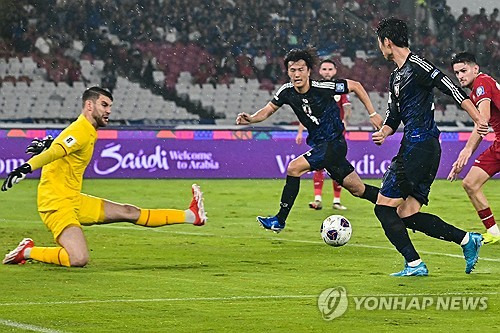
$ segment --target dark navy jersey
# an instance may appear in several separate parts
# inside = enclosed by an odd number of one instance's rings
[[[334,95],[345,94],[349,92],[346,80],[341,79],[330,81],[310,81],[310,88],[306,93],[302,94],[296,91],[292,83],[286,83],[279,88],[270,102],[279,107],[285,104],[289,104],[299,120],[308,130],[307,144],[312,147],[322,143],[334,140],[344,132],[344,126],[340,114],[340,110],[334,98]]]
[[[439,131],[434,120],[433,88],[436,87],[444,93],[453,97],[456,102],[460,105],[468,97],[464,91],[453,83],[449,77],[444,74],[432,64],[425,59],[411,53],[402,67],[394,70],[391,75],[389,85],[390,90],[389,95],[388,108],[384,124],[390,126],[395,132],[402,120],[404,127],[404,138],[412,142],[419,142],[425,140],[430,136],[439,137]]]

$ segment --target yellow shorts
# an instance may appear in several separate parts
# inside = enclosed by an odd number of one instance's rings
[[[104,208],[104,200],[100,198],[84,194],[80,194],[79,199],[79,205],[68,201],[68,204],[57,210],[43,211],[39,211],[42,220],[46,226],[53,234],[54,238],[56,241],[65,228],[72,226],[91,225],[97,223],[104,222],[105,217]]]

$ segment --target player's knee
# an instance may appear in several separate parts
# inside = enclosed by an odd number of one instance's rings
[[[479,188],[479,187],[476,183],[476,182],[467,177],[463,180],[462,185],[466,192],[470,193],[473,192],[477,191]]]
[[[86,266],[89,260],[89,254],[86,252],[80,252],[78,253],[70,254],[70,263],[71,267],[82,267]]]
[[[124,219],[136,221],[140,214],[140,209],[137,207],[133,205],[128,204],[124,204],[122,207],[122,214]]]
[[[299,164],[290,163],[287,169],[287,174],[288,176],[299,177],[301,176],[301,171],[299,166],[297,165]]]

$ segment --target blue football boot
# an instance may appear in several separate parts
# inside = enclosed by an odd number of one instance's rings
[[[465,262],[466,260],[466,268],[465,270],[466,274],[470,274],[475,267],[479,257],[479,251],[482,244],[483,238],[482,234],[469,232],[469,242],[462,246]]]
[[[285,222],[281,223],[280,222],[276,216],[272,217],[265,217],[259,216],[258,215],[257,220],[263,228],[274,231],[276,233],[278,233],[282,231],[285,227]]]
[[[407,262],[405,262],[405,267],[402,271],[390,274],[392,276],[399,276],[397,277],[406,276],[428,276],[428,270],[424,262],[422,262],[418,265],[414,267],[409,266]]]

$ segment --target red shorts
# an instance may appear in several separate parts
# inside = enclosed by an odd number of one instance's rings
[[[491,177],[500,171],[500,142],[496,140],[493,144],[480,155],[475,161],[474,166],[478,167],[485,171]]]

